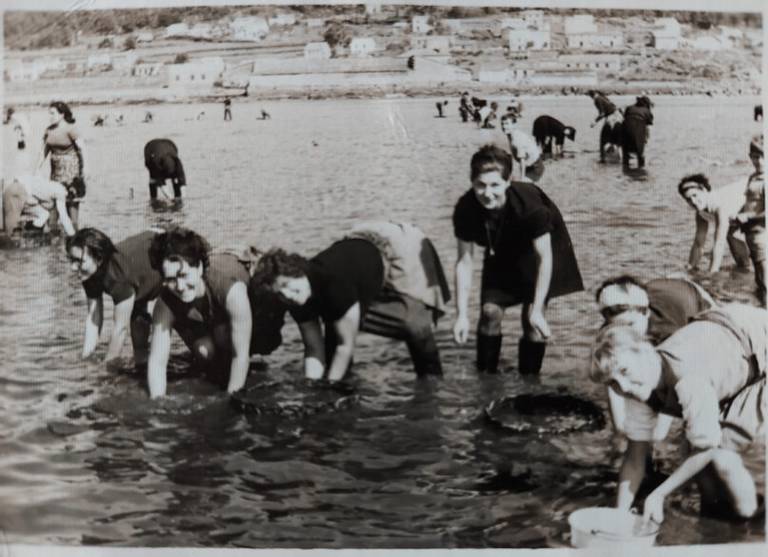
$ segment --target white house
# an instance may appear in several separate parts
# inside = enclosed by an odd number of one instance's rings
[[[166,37],[181,37],[190,36],[190,27],[186,23],[182,22],[169,25],[166,29],[165,34]]]
[[[623,48],[625,43],[622,32],[596,32],[594,33],[575,33],[567,35],[567,47],[573,49],[604,49]]]
[[[181,64],[172,64],[168,66],[168,85],[171,87],[188,86],[201,87],[210,87],[220,78],[223,72],[224,67],[201,62],[203,60],[199,61]]]
[[[546,50],[551,48],[551,39],[549,30],[535,30],[534,29],[510,29],[508,32],[508,44],[510,51],[541,50]]]
[[[6,78],[10,81],[35,81],[39,79],[40,75],[40,66],[33,63],[26,63],[22,60],[6,60],[5,65],[5,70]]]
[[[652,43],[653,47],[659,50],[674,50],[679,48],[681,43],[681,39],[679,35],[669,32],[665,29],[658,30],[653,30],[652,33],[653,39]]]
[[[528,23],[524,19],[520,18],[503,18],[501,21],[501,29],[524,29],[528,28]]]
[[[136,38],[135,39],[137,44],[142,43],[152,42],[154,40],[154,36],[152,32],[148,31],[144,31],[136,34]]]
[[[252,16],[254,17],[240,17],[230,22],[229,27],[230,33],[233,39],[245,41],[261,41],[269,32],[269,26],[266,19],[262,17]]]
[[[656,29],[663,29],[668,31],[672,35],[677,35],[679,38],[681,35],[681,27],[678,21],[673,17],[663,17],[661,18],[655,18],[653,26]]]
[[[560,70],[564,69],[569,70],[592,70],[602,72],[615,72],[621,70],[621,57],[616,54],[573,54],[575,55],[564,54],[557,58],[555,67]]]
[[[411,49],[415,51],[424,51],[429,53],[442,54],[447,54],[450,52],[451,44],[451,37],[447,35],[411,35]]]
[[[744,38],[744,33],[742,30],[732,27],[724,26],[720,27],[721,36],[725,37],[731,40],[740,40]]]
[[[225,65],[223,58],[220,56],[212,56],[208,57],[202,57],[198,60],[194,60],[193,63],[197,63],[214,69],[220,73],[224,71]]]
[[[196,38],[210,39],[214,37],[213,25],[209,23],[197,23],[190,28],[189,35]]]
[[[115,55],[112,61],[112,65],[115,70],[121,71],[127,73],[131,73],[132,68],[136,63],[138,59],[138,55],[134,52],[122,53],[124,54]]]
[[[39,68],[40,74],[44,73],[46,71],[62,71],[66,69],[66,64],[58,57],[45,57],[34,60],[34,64]]]
[[[591,14],[581,14],[579,15],[569,16],[564,19],[564,31],[566,35],[589,33],[597,33],[597,27],[594,18]]]
[[[376,50],[376,43],[374,39],[369,37],[356,37],[351,40],[349,47],[350,55],[354,57],[366,57]]]
[[[112,64],[112,60],[111,56],[107,53],[101,53],[99,54],[92,54],[88,56],[86,65],[88,69],[99,67],[108,66]]]
[[[551,86],[555,87],[570,86],[596,86],[598,83],[598,78],[596,72],[579,70],[573,71],[545,71],[539,70],[534,74],[530,80],[532,84],[542,86]]]
[[[368,0],[365,4],[365,11],[367,15],[373,15],[380,14],[382,10],[382,3],[378,1]]]
[[[412,17],[412,33],[421,33],[425,34],[431,30],[432,28],[429,23],[429,15],[417,15]]]
[[[463,26],[463,19],[454,19],[448,18],[450,19],[444,19],[441,21],[442,25],[448,29],[452,32],[457,33],[461,31]]]
[[[305,45],[304,50],[304,57],[308,59],[330,59],[332,54],[331,49],[327,42],[310,42]]]
[[[135,77],[151,77],[156,76],[160,74],[164,66],[164,64],[158,62],[156,63],[137,63],[132,69],[132,75]]]
[[[702,36],[690,40],[689,43],[692,48],[699,50],[717,51],[732,48],[730,41],[724,40],[723,37],[707,36]]]
[[[541,10],[524,10],[520,15],[525,22],[528,26],[532,26],[537,29],[543,29],[545,26],[544,12]]]
[[[518,83],[530,80],[534,76],[536,72],[534,68],[528,65],[521,65],[517,66],[485,66],[479,70],[477,77],[478,81],[485,83]]]
[[[269,26],[290,26],[296,24],[296,19],[294,14],[290,13],[279,13],[274,16],[269,18]]]
[[[509,81],[508,68],[504,67],[503,68],[483,67],[478,71],[477,78],[481,83],[505,83]]]

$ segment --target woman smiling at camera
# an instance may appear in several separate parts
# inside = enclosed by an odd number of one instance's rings
[[[153,331],[148,366],[148,383],[150,396],[154,398],[165,395],[167,366],[170,354],[171,330],[176,331],[198,360],[205,362],[212,371],[229,370],[227,391],[231,393],[243,387],[247,377],[252,328],[252,315],[247,286],[250,277],[246,268],[235,255],[226,253],[210,254],[210,247],[206,240],[192,230],[176,228],[153,238],[148,252],[152,267],[161,273],[163,287],[153,313]]]

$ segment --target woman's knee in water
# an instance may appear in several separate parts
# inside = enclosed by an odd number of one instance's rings
[[[210,337],[204,337],[199,339],[198,339],[193,343],[192,350],[195,357],[207,361],[213,361],[216,357],[216,349],[215,344]]]
[[[487,302],[481,305],[480,326],[484,334],[500,334],[501,326],[504,315],[504,309],[500,306],[493,303]]]

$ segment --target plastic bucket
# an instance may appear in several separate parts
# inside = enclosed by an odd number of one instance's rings
[[[657,524],[651,523],[644,529],[642,516],[627,511],[605,507],[592,507],[578,510],[571,513],[568,519],[571,530],[571,545],[577,548],[603,546],[624,546],[629,544],[640,546],[653,546],[659,529]]]

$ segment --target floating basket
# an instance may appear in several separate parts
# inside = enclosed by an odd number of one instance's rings
[[[599,431],[605,427],[606,421],[603,411],[593,402],[566,394],[542,393],[544,394],[524,394],[497,399],[489,404],[485,410],[486,417],[493,425],[515,433],[560,434],[588,431]]]

